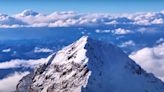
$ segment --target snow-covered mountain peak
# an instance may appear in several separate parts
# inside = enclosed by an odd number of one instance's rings
[[[57,52],[56,56],[53,60],[52,63],[56,63],[61,64],[71,62],[72,57],[76,56],[75,55],[79,57],[77,58],[73,58],[74,60],[74,62],[78,63],[82,63],[79,59],[85,58],[86,54],[85,56],[86,50],[84,48],[87,42],[88,37],[86,36],[84,36],[77,41],[66,47],[61,50],[62,51]],[[62,57],[65,56],[64,58]]]
[[[47,64],[43,65],[36,69],[34,73],[23,78],[19,83],[17,87],[17,91],[20,92],[164,92],[164,84],[160,80],[156,78],[151,74],[146,73],[144,70],[133,61],[124,53],[117,47],[114,46],[108,43],[103,42],[95,40],[92,39],[86,36],[84,36],[77,41],[57,52],[49,56]]]
[[[25,10],[19,14],[15,15],[18,16],[22,17],[31,16],[36,16],[40,14],[40,13],[34,11],[29,9]]]
[[[5,14],[0,14],[0,21],[1,21],[5,20],[9,18],[9,16]]]

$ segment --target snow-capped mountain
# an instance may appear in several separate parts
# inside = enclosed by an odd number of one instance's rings
[[[11,17],[5,14],[0,14],[0,25],[26,25],[28,23],[25,23],[20,20],[13,17]]]
[[[22,12],[16,15],[17,16],[21,17],[32,16],[36,16],[40,14],[41,13],[36,12],[32,10],[26,9],[28,10],[25,10]]]
[[[34,72],[28,75],[21,79],[17,86],[16,92],[164,92],[164,83],[160,80],[156,78],[153,74],[146,73],[143,69],[132,60],[124,53],[117,47],[114,46],[108,43],[103,42],[95,40],[92,39],[85,36],[72,44],[53,54],[49,56],[47,60],[48,60],[46,64],[43,65],[38,67]]]

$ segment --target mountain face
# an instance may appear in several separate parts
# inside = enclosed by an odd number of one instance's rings
[[[53,54],[49,56],[47,60],[48,60],[46,64],[40,66],[32,73],[28,75],[21,79],[17,86],[16,92],[164,92],[164,83],[163,83],[152,74],[147,73],[139,66],[125,54],[118,48],[108,43],[103,42],[94,40],[84,36],[77,41],[72,44]]]

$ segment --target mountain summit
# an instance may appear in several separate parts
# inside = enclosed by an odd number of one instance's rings
[[[32,16],[36,16],[40,14],[40,13],[37,12],[29,9],[28,9],[26,10],[25,10],[22,12],[18,14],[15,15],[18,17],[23,17]]]
[[[86,36],[84,36],[77,41],[57,52],[49,56],[48,59],[47,64],[45,64],[39,67],[32,73],[22,78],[17,86],[17,88],[16,92],[164,92],[164,83],[160,80],[156,78],[153,74],[146,73],[143,69],[132,60],[124,53],[119,48],[108,43],[103,42],[91,39]]]

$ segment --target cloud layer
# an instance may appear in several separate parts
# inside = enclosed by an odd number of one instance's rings
[[[49,58],[43,58],[35,60],[31,60],[33,59],[29,60],[17,59],[9,61],[3,62],[0,63],[0,69],[5,69],[14,68],[25,67],[32,68],[36,67],[41,64],[47,63],[47,62],[51,56],[47,57]],[[0,80],[0,92],[10,92],[15,91],[16,87],[16,86],[21,78],[26,75],[30,73],[28,72],[14,72],[16,73],[11,74],[8,76]]]
[[[16,73],[12,74],[5,78],[1,80],[0,81],[0,92],[10,92],[15,91],[17,83],[18,83],[21,78],[29,73],[30,72],[25,72],[21,73],[15,72]]]
[[[66,12],[56,12],[47,15],[43,14],[30,10],[25,10],[21,13],[17,14],[13,16],[9,16],[4,14],[0,14],[0,28],[6,28],[25,27],[58,27],[77,26],[87,26],[104,25],[108,25],[127,24],[144,25],[159,24],[164,24],[164,12],[150,12],[144,13],[126,14],[117,16],[113,16],[109,14],[81,14],[70,11]],[[119,33],[124,31],[117,30],[119,31]]]
[[[43,48],[35,47],[34,52],[37,53],[50,53],[54,51],[48,48]]]
[[[45,58],[40,58],[42,59],[34,60],[22,60],[24,59],[20,60],[22,59],[17,59],[13,60],[0,63],[0,69],[4,69],[13,68],[25,67],[29,67],[32,68],[40,64],[46,63],[47,61],[47,59]]]
[[[155,76],[159,78],[164,81],[164,71],[163,73],[164,69],[164,43],[162,43],[157,46],[151,48],[147,47],[140,50],[131,54],[129,57],[136,61],[136,63],[137,63],[148,72],[155,74]]]
[[[131,46],[135,46],[135,45],[134,41],[131,40],[121,43],[122,44],[118,46],[120,47],[126,47]]]
[[[118,29],[110,30],[102,30],[98,29],[97,28],[96,33],[112,33],[116,35],[123,35],[133,33],[132,31],[126,29],[120,28],[116,28]]]

